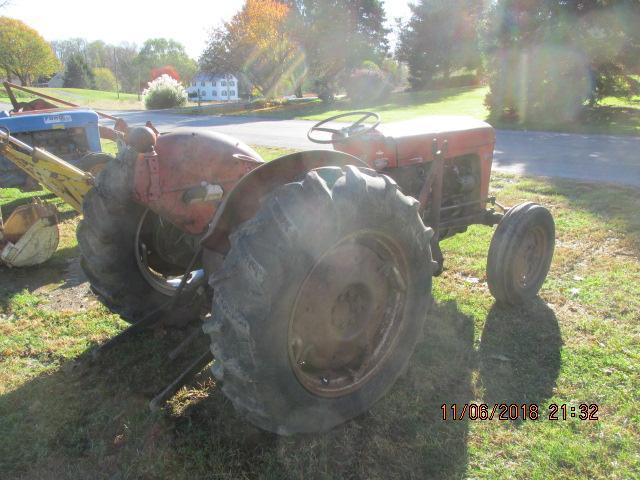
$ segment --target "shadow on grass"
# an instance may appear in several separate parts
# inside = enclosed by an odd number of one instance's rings
[[[473,320],[461,312],[454,301],[434,306],[428,327],[405,374],[371,411],[325,434],[281,437],[260,431],[239,418],[206,372],[195,379],[196,390],[180,393],[163,413],[149,413],[147,402],[190,361],[187,357],[172,363],[166,359],[167,353],[183,334],[170,331],[165,335],[149,332],[110,351],[96,363],[90,363],[88,351],[73,360],[67,360],[0,397],[0,470],[5,478],[339,478],[462,478],[466,475],[468,461],[467,440],[469,432],[468,420],[443,422],[441,404],[468,403],[474,398],[472,375],[477,367]],[[539,401],[551,394],[558,369],[560,342],[555,340],[559,334],[553,313],[538,304],[529,312],[492,308],[482,338],[480,373],[488,398],[512,402]],[[513,369],[509,375],[491,363],[494,353],[512,357]]]
[[[485,403],[491,405],[495,403],[518,404],[539,404],[552,396],[560,369],[562,340],[557,319],[553,311],[539,298],[523,307],[517,308],[504,307],[497,304],[493,305],[487,317],[482,334],[479,352],[479,366],[480,378],[484,392],[483,398]]]
[[[496,116],[490,116],[486,119],[494,128],[512,130],[526,130],[560,132],[583,134],[640,135],[640,108],[616,106],[599,106],[585,106],[575,120],[558,123],[538,121],[519,122],[506,120]]]
[[[608,236],[623,239],[623,246],[632,250],[635,255],[640,256],[640,216],[638,212],[640,208],[640,189],[631,187],[592,182],[547,178],[544,182],[536,181],[530,182],[521,187],[521,191],[544,195],[558,195],[568,202],[571,212],[586,212],[594,216],[605,225],[610,231]],[[566,228],[572,228],[571,224]]]

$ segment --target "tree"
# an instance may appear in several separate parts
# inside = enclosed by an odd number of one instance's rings
[[[481,55],[478,46],[478,34],[476,29],[482,14],[482,0],[422,0],[418,3],[410,5],[412,16],[409,22],[400,29],[399,41],[396,53],[398,59],[408,64],[410,73],[409,80],[413,88],[422,88],[429,85],[434,75],[441,75],[447,80],[453,70],[465,67],[475,69],[481,65]]]
[[[169,65],[173,67],[178,73],[180,78],[190,79],[194,74],[197,67],[196,62],[189,57],[186,52],[183,45],[176,41],[171,39],[161,38],[153,38],[145,41],[138,55],[137,61],[144,79],[150,78],[151,70]]]
[[[82,38],[71,38],[69,39],[52,41],[51,46],[55,54],[62,64],[66,66],[67,61],[74,55],[82,55],[85,60],[88,64],[87,57],[87,53],[88,41]]]
[[[307,68],[319,94],[324,100],[331,101],[339,85],[343,83],[351,72],[368,59],[379,65],[388,51],[387,35],[389,31],[385,26],[386,18],[381,0],[287,0],[287,4],[291,6],[292,12],[289,28],[295,41],[301,46],[305,54]]]
[[[629,95],[638,90],[638,83],[632,75],[637,69],[640,52],[640,0],[548,0],[533,2],[521,0],[502,0],[495,3],[488,17],[485,41],[489,59],[490,91],[486,103],[497,118],[505,116],[523,121],[565,122],[574,119],[587,101],[594,105],[603,97],[609,95]]]
[[[138,57],[138,48],[136,44],[122,43],[117,46],[108,46],[107,50],[108,54],[106,67],[110,69],[116,77],[117,82],[121,91],[130,92],[139,92],[146,83],[146,76],[142,75]]]
[[[98,40],[89,43],[86,45],[85,56],[88,65],[93,68],[106,68],[111,63],[110,58],[113,52],[113,47],[109,46],[104,41]]]
[[[256,88],[261,95],[274,96],[280,93],[292,74],[303,63],[304,59],[296,44],[292,41],[287,28],[289,9],[285,4],[274,0],[247,0],[242,9],[231,20],[212,32],[205,50],[200,59],[201,69],[212,74],[235,73]]]
[[[8,78],[14,76],[18,78],[22,84],[29,85],[32,80],[40,76],[48,76],[54,74],[60,66],[50,46],[37,31],[31,28],[19,20],[6,17],[0,17],[0,67],[4,69]]]
[[[103,91],[116,91],[116,81],[115,77],[113,73],[110,69],[103,67],[93,68],[93,73],[95,80],[95,89]]]
[[[167,75],[177,81],[180,81],[180,75],[174,67],[170,65],[167,65],[162,67],[152,69],[150,75],[150,80],[152,81],[159,77],[163,75]]]
[[[73,54],[67,61],[64,78],[64,87],[75,88],[95,88],[95,78],[92,70],[89,68],[81,54]]]

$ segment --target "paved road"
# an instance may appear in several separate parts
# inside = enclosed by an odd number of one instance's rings
[[[634,137],[498,130],[494,164],[494,170],[506,172],[592,181],[616,183],[640,187],[640,137]],[[204,128],[234,136],[248,144],[284,147],[299,149],[323,147],[307,141],[306,132],[313,122],[302,120],[276,120],[259,117],[231,117],[179,115],[163,112],[116,112],[132,125],[141,124],[150,119],[162,132],[182,128]]]

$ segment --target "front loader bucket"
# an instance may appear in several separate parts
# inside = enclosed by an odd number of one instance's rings
[[[53,205],[36,200],[31,205],[22,205],[15,209],[4,224],[0,224],[0,260],[11,267],[23,267],[41,264],[48,260],[56,250],[59,242],[59,234],[56,207]]]

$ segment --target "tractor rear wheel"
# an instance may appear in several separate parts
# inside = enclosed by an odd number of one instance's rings
[[[106,306],[132,324],[146,313],[165,304],[173,294],[188,263],[195,251],[196,241],[183,234],[166,222],[162,222],[156,214],[131,201],[122,164],[117,159],[109,162],[99,174],[96,187],[89,191],[83,200],[83,217],[77,229],[78,242],[81,253],[81,267],[88,278],[92,288]],[[191,320],[184,315],[180,318],[172,321]],[[169,252],[163,245],[171,245],[173,250]]]
[[[211,336],[211,349],[215,359],[212,369],[215,378],[222,382],[222,391],[233,403],[238,413],[260,428],[281,434],[324,431],[364,412],[390,388],[406,366],[422,330],[431,302],[432,262],[429,243],[433,232],[423,224],[418,214],[418,201],[400,192],[393,180],[372,170],[351,167],[327,167],[310,171],[302,181],[286,184],[265,198],[256,216],[239,227],[230,237],[231,248],[221,269],[211,276],[210,284],[214,289],[212,315],[202,329]]]
[[[550,268],[554,250],[555,236],[555,226],[552,214],[545,208],[530,201],[513,207],[507,212],[498,225],[491,241],[487,261],[487,282],[490,290],[495,299],[500,302],[515,305],[522,303],[538,294]]]

